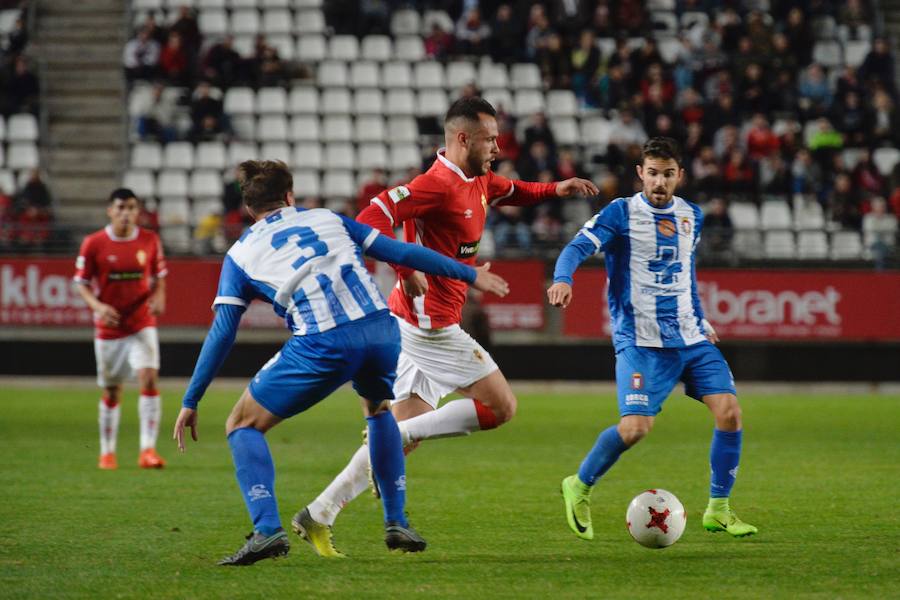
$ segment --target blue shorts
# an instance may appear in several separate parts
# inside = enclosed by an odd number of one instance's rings
[[[279,417],[288,418],[306,410],[325,398],[346,382],[351,381],[356,392],[364,398],[376,401],[393,399],[393,387],[401,345],[399,329],[394,317],[386,310],[317,334],[302,336],[293,336],[271,360],[263,366],[250,383],[249,388],[254,399],[267,410]]]
[[[707,395],[725,393],[736,394],[734,380],[728,364],[718,348],[709,342],[703,342],[682,348],[656,348],[632,346],[624,348],[616,354],[616,375],[618,402],[620,415],[640,415],[653,416],[659,413],[665,400],[670,394],[678,381],[683,381],[686,395],[698,400]]]

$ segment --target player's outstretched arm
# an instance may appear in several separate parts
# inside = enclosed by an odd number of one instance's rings
[[[548,300],[551,305],[556,307],[565,308],[570,304],[573,294],[571,285],[564,282],[558,282],[551,285],[547,290]]]
[[[578,196],[594,196],[599,194],[599,190],[595,184],[589,180],[575,177],[557,183],[555,191],[557,196],[561,197]]]

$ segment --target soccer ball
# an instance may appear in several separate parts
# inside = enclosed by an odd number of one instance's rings
[[[629,505],[626,514],[626,523],[631,536],[640,544],[649,548],[663,548],[673,544],[682,536],[686,523],[686,514],[683,506],[675,495],[665,490],[659,489],[650,489],[636,496]]]

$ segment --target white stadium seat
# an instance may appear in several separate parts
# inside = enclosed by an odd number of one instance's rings
[[[142,142],[132,146],[131,153],[131,167],[139,169],[159,170],[162,166],[162,149],[158,143],[150,142]]]
[[[732,247],[739,256],[747,258],[761,258],[763,254],[762,251],[763,247],[761,233],[757,230],[746,230],[736,229],[732,242]]]
[[[900,149],[889,147],[882,147],[875,150],[872,156],[873,162],[880,173],[885,176],[890,175],[894,168],[900,160]]]
[[[317,78],[317,82],[320,87],[346,87],[349,81],[346,63],[333,61],[326,61],[318,64]]]
[[[200,31],[203,35],[213,37],[224,36],[228,31],[228,19],[224,10],[210,10],[202,10],[198,15],[198,26]]]
[[[851,40],[846,42],[844,46],[845,54],[845,60],[847,65],[852,67],[857,68],[861,65],[871,49],[871,43],[867,40]]]
[[[390,168],[395,170],[406,169],[410,167],[417,167],[421,166],[422,158],[418,145],[409,143],[403,144],[392,144],[390,148],[389,157]]]
[[[255,9],[257,6],[257,0],[228,0],[227,4],[229,8],[234,9]],[[169,1],[177,3],[179,0],[171,0]]]
[[[261,158],[265,160],[276,160],[281,161],[288,165],[292,165],[293,157],[292,148],[287,142],[265,142],[261,144],[260,151]]]
[[[224,110],[228,115],[249,114],[255,113],[255,95],[253,90],[248,87],[234,87],[227,90],[225,94],[223,104]]]
[[[368,115],[366,116],[361,116],[356,119],[354,130],[354,140],[358,142],[382,142],[387,138],[383,118],[379,115]],[[391,130],[391,140],[396,139],[394,130]]]
[[[408,88],[412,87],[412,72],[408,63],[404,62],[391,62],[383,65],[382,72],[382,85],[385,89],[389,90],[401,88]]]
[[[506,66],[488,61],[483,61],[479,66],[477,83],[479,88],[483,89],[498,88],[509,88],[509,79]]]
[[[202,197],[194,199],[191,208],[191,223],[198,224],[205,218],[215,215],[221,215],[223,211],[221,199],[217,197]]]
[[[381,143],[364,143],[359,146],[357,153],[357,167],[360,169],[370,170],[376,168],[384,168],[387,166],[388,156],[386,147]]]
[[[339,88],[325,90],[321,95],[320,110],[323,114],[349,114],[351,111],[351,98],[350,93],[347,89]]]
[[[320,124],[318,116],[306,115],[296,116],[291,119],[290,130],[290,139],[295,142],[300,141],[311,141],[318,142],[320,139]]]
[[[3,116],[1,114],[0,117],[0,141],[2,141],[6,139],[6,122]]]
[[[321,169],[323,165],[323,157],[321,145],[315,142],[301,142],[294,145],[293,154],[293,159],[292,164],[302,168],[313,169]]]
[[[447,95],[443,89],[426,89],[419,92],[416,113],[419,116],[429,116],[442,117],[447,111],[449,107],[449,103]]]
[[[765,233],[764,249],[765,257],[773,259],[791,259],[795,258],[796,252],[794,234],[790,231],[769,231]]]
[[[322,195],[328,197],[343,197],[348,198],[354,196],[356,192],[356,188],[352,173],[351,171],[341,170],[332,170],[326,172],[322,183]]]
[[[288,139],[288,122],[286,116],[282,115],[265,115],[258,120],[257,130],[257,134],[256,138],[260,141],[266,141],[270,142],[274,141],[283,142]]]
[[[190,206],[185,196],[168,196],[161,199],[157,205],[157,211],[159,219],[161,225],[165,226],[176,225],[183,225],[190,222]]]
[[[511,84],[516,89],[540,89],[542,85],[541,75],[537,65],[530,63],[518,63],[511,66]],[[495,87],[497,84],[490,84]]]
[[[130,170],[125,172],[122,182],[123,187],[131,189],[139,198],[146,199],[156,197],[156,181],[151,171],[145,170]],[[0,184],[0,188],[3,188],[2,184]]]
[[[319,108],[319,93],[314,87],[293,87],[290,92],[288,101],[289,111],[293,114],[314,114],[318,112]]]
[[[389,88],[386,95],[385,104],[386,114],[393,116],[411,115],[415,113],[415,100],[413,92],[407,88],[397,89]]]
[[[382,91],[375,89],[360,89],[354,95],[353,112],[358,115],[380,115],[384,113]]]
[[[831,247],[831,258],[837,260],[857,260],[862,258],[864,249],[862,243],[861,235],[855,231],[837,231],[832,234]]]
[[[0,170],[0,190],[9,195],[11,195],[15,192],[17,188],[14,176],[12,172],[7,170]]]
[[[446,73],[446,82],[448,89],[452,92],[458,92],[459,89],[470,83],[475,83],[477,80],[477,72],[473,64],[468,61],[456,61],[451,63],[447,66]]]
[[[231,168],[235,167],[242,162],[258,158],[258,149],[256,144],[245,142],[231,142],[228,147],[228,163]]]
[[[255,42],[256,36],[252,34],[241,34],[233,36],[233,48],[237,53],[243,57],[249,57],[255,55]]]
[[[395,36],[402,36],[419,35],[421,27],[421,21],[419,13],[412,9],[401,9],[395,11],[392,16],[390,26],[391,33]]]
[[[383,35],[369,35],[362,38],[361,49],[361,56],[366,60],[384,62],[390,60],[393,54],[393,44],[390,37]]]
[[[295,57],[295,43],[292,35],[279,33],[267,36],[268,44],[275,49],[280,59],[287,61],[294,61]]]
[[[359,43],[357,37],[350,35],[335,35],[329,39],[328,56],[330,60],[351,62],[356,61],[359,57]]]
[[[581,120],[581,141],[585,146],[599,150],[601,153],[605,153],[609,144],[611,132],[611,125],[610,121],[602,117],[594,117]]]
[[[824,259],[828,257],[828,243],[826,234],[822,231],[802,231],[798,234],[797,241],[797,247],[798,257],[802,259]]]
[[[256,140],[256,119],[250,114],[244,114],[242,115],[233,115],[231,118],[231,126],[237,138],[244,140]]]
[[[515,93],[514,100],[513,114],[522,117],[528,116],[541,111],[545,110],[544,94],[540,91],[534,90],[520,90]]]
[[[240,10],[234,10],[231,15],[230,26],[231,33],[235,35],[245,35],[256,36],[260,31],[260,16],[258,11],[254,9],[250,10],[242,9]]]
[[[222,195],[223,189],[221,174],[218,170],[196,170],[191,173],[189,183],[189,195],[196,200],[198,198],[218,198]]]
[[[564,146],[573,146],[579,144],[579,134],[577,122],[574,118],[568,117],[557,117],[548,122],[557,143]]]
[[[552,90],[547,93],[546,99],[548,116],[554,119],[560,117],[573,117],[577,115],[578,109],[578,102],[574,93],[570,90]]]
[[[163,160],[163,167],[167,169],[184,169],[189,170],[193,168],[194,164],[194,148],[192,144],[188,142],[172,142],[164,145]]]
[[[833,68],[840,67],[843,63],[843,51],[840,43],[834,40],[821,40],[816,42],[813,48],[813,60],[826,68]]]
[[[760,214],[760,222],[762,229],[767,230],[790,229],[792,226],[792,217],[790,209],[787,203],[783,201],[770,200],[762,203]]]
[[[262,30],[266,35],[270,37],[277,34],[291,34],[293,31],[292,20],[290,11],[285,9],[270,9],[263,12]]]
[[[759,211],[754,203],[746,202],[734,202],[728,208],[729,216],[735,229],[757,230],[759,227]]]
[[[325,32],[326,28],[326,23],[324,15],[321,10],[304,10],[296,12],[295,25],[295,33],[300,34],[319,34]]]
[[[418,139],[418,126],[414,118],[407,116],[393,116],[388,119],[387,129],[390,133],[390,140],[397,142],[416,142]]]
[[[822,230],[825,226],[825,221],[822,206],[814,197],[807,199],[800,195],[795,197],[794,206],[794,225],[796,230]]]
[[[201,169],[213,169],[221,171],[227,167],[226,151],[224,143],[215,141],[203,142],[198,143],[195,149],[195,160],[194,167]]]
[[[277,87],[259,88],[256,98],[257,113],[268,114],[283,114],[287,112],[287,93],[283,88]]]
[[[293,187],[294,195],[298,200],[309,196],[320,196],[320,179],[317,171],[309,170],[299,170],[294,172],[293,183]]]
[[[355,161],[355,154],[351,143],[336,142],[334,143],[326,143],[324,155],[324,164],[326,169],[339,170],[352,170],[356,168]]]
[[[355,89],[362,88],[375,88],[381,85],[380,75],[377,63],[366,61],[352,63],[350,70],[350,86]]]
[[[506,112],[508,113],[512,111],[513,105],[512,93],[508,89],[502,88],[492,88],[490,89],[485,89],[483,96],[496,110]]]
[[[298,61],[310,63],[315,63],[325,60],[327,53],[327,44],[324,36],[315,34],[304,35],[299,37],[297,43],[295,56]]]
[[[342,115],[333,115],[324,117],[322,125],[322,139],[326,142],[348,142],[352,140],[353,136],[353,130],[350,117]]]
[[[445,88],[445,78],[443,66],[439,62],[426,61],[415,63],[413,77],[414,87],[420,90],[424,88]]]
[[[172,197],[183,197],[188,195],[188,180],[186,172],[182,170],[163,170],[159,175],[157,181],[157,194],[161,197],[165,198]]]
[[[13,142],[37,141],[39,133],[37,120],[33,114],[14,114],[9,117],[7,125],[6,139]]]
[[[420,61],[426,58],[424,44],[421,37],[417,36],[403,36],[395,39],[394,48],[394,59],[413,62]]]
[[[260,6],[266,9],[281,8],[288,8],[292,5],[292,0],[258,0]]]

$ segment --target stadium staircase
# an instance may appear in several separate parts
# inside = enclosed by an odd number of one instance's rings
[[[124,104],[125,92],[121,62],[122,49],[125,41],[125,3],[121,0],[42,0],[38,6],[35,32],[36,52],[42,64],[47,129],[43,152],[43,164],[57,200],[59,221],[82,225],[102,223],[105,218],[101,206],[119,177],[124,158],[125,129]]]
[[[880,0],[879,5],[884,18],[885,34],[890,43],[895,59],[895,80],[900,82],[900,60],[896,60],[900,49],[900,0]]]

